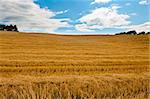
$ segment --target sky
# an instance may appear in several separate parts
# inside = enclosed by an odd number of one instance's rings
[[[126,31],[135,30],[138,32],[146,31],[144,32],[150,32],[150,0],[0,0],[0,24],[14,24],[18,26],[20,32],[36,32],[45,33],[66,34],[71,34],[75,35],[82,34],[113,34]]]

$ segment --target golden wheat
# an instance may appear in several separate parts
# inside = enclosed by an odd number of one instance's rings
[[[63,36],[59,35],[39,34],[32,34],[9,32],[0,32],[0,99],[148,99],[150,86],[149,85],[150,76],[148,74],[150,69],[149,66],[149,35],[111,36]]]

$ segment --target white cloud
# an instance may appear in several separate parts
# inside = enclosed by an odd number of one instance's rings
[[[132,13],[129,15],[135,16],[138,14],[136,13]]]
[[[138,25],[134,25],[130,26],[130,30],[136,30],[138,32],[143,32],[141,31],[150,32],[150,22],[145,22],[145,23]]]
[[[129,6],[131,5],[131,3],[127,3],[124,5]]]
[[[127,25],[130,24],[130,21],[127,20],[131,17],[129,15],[125,14],[121,14],[118,12],[118,8],[121,8],[118,6],[112,6],[111,8],[101,7],[103,8],[98,8],[92,11],[91,13],[84,16],[79,19],[79,20],[81,23],[80,27],[78,23],[78,27],[75,28],[80,31],[82,30],[80,29],[84,30],[84,28],[87,29],[97,29],[101,30],[99,29],[109,28],[113,28],[119,26]]]
[[[90,4],[101,3],[108,3],[112,1],[113,0],[95,0]]]
[[[56,19],[52,18],[57,14],[55,12],[48,10],[50,9],[44,8],[40,8],[39,5],[35,4],[34,1],[36,0],[0,0],[0,23],[11,24],[16,24],[19,28],[20,31],[25,31],[40,32],[38,31],[47,32],[53,32],[59,28],[62,27],[70,27],[70,26],[66,20],[70,20],[68,19]],[[66,10],[65,12],[67,12]]]
[[[141,31],[150,32],[150,22],[145,22],[145,23],[137,25],[131,25],[119,27],[115,27],[118,28],[126,29],[128,31],[132,30],[136,30],[138,32],[143,32]]]
[[[91,27],[93,26],[89,26],[86,24],[78,24],[76,25],[75,26],[76,30],[77,30],[81,32],[93,32],[95,31],[91,29],[95,29]]]
[[[145,31],[146,32],[150,32],[150,22],[146,22],[143,24],[138,25],[134,25],[133,24],[132,29],[134,29],[139,32]]]
[[[149,1],[147,0],[141,0],[139,3],[139,4],[144,5],[148,5]]]
[[[63,14],[68,12],[70,10],[66,10],[62,11],[56,12],[56,14]]]

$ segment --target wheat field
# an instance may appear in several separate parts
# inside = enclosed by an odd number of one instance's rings
[[[150,98],[150,87],[149,83],[150,79],[149,70],[150,72],[149,43],[149,35],[123,35],[113,36],[109,35],[101,36],[68,36],[60,35],[28,33],[6,32],[0,32],[0,99],[146,99]]]

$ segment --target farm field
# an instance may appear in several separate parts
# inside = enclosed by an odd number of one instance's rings
[[[100,36],[66,36],[62,35],[42,34],[25,33],[9,32],[0,32],[0,99],[148,99],[150,94],[150,77],[149,73],[150,69],[149,46],[149,35],[136,35]]]

